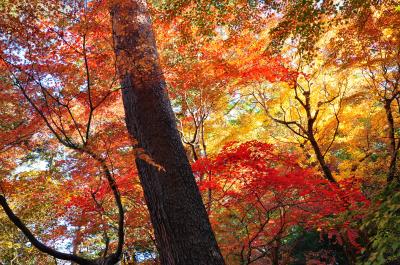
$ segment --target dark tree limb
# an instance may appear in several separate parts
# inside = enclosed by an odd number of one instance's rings
[[[35,247],[40,251],[44,253],[48,254],[58,259],[66,260],[75,262],[81,265],[95,265],[95,262],[78,256],[73,254],[69,254],[61,252],[47,246],[38,240],[27,227],[14,213],[8,204],[6,198],[2,195],[0,195],[0,204],[8,217],[13,224],[18,227],[21,231],[27,238],[32,244]]]

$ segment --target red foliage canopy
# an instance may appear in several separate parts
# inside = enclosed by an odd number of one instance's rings
[[[355,248],[359,247],[356,241],[357,233],[349,225],[349,212],[361,212],[369,203],[357,184],[357,179],[351,178],[340,181],[337,185],[328,181],[313,169],[301,166],[295,154],[278,152],[273,145],[255,141],[239,144],[234,142],[226,145],[215,158],[202,158],[193,164],[193,168],[199,179],[200,190],[211,190],[213,210],[210,215],[218,235],[222,237],[221,246],[225,252],[230,252],[247,259],[248,263],[268,256],[272,249],[277,243],[282,244],[284,238],[290,235],[293,227],[300,225],[308,229],[315,229],[326,232],[330,238],[336,237],[336,241],[341,244],[345,238]],[[226,226],[227,219],[231,224],[230,228]],[[361,218],[361,214],[352,218]]]

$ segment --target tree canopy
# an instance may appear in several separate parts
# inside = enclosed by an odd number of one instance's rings
[[[197,259],[198,264],[288,264],[398,264],[400,260],[400,167],[399,163],[400,135],[400,9],[397,1],[323,0],[259,1],[83,0],[1,0],[0,6],[0,206],[0,264],[118,264],[175,264]],[[178,245],[192,249],[191,253],[178,252]]]

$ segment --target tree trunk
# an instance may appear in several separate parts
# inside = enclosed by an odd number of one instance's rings
[[[122,94],[126,117],[126,122],[129,133],[138,141],[138,147],[144,149],[154,162],[161,166],[162,170],[138,157],[136,163],[155,234],[157,246],[160,257],[161,263],[165,265],[178,265],[225,264],[210,225],[207,214],[177,130],[175,118],[165,88],[165,82],[160,66],[149,14],[144,0],[119,0],[113,2],[110,7],[117,66],[122,88]]]
[[[331,171],[327,164],[318,144],[313,135],[309,135],[309,139],[316,156],[322,170],[326,179],[333,183],[336,183],[336,181],[333,176]]]
[[[396,175],[397,157],[397,152],[395,135],[394,120],[391,108],[391,104],[392,100],[386,99],[385,102],[384,106],[387,120],[389,128],[389,134],[390,146],[389,150],[390,156],[390,161],[389,168],[387,176],[387,182],[390,183],[394,179]]]
[[[280,240],[281,240],[279,237],[275,243],[275,245],[272,249],[272,255],[271,259],[272,261],[272,265],[279,265],[279,261],[280,245],[281,245]]]

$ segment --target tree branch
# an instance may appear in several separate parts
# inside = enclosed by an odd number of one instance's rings
[[[75,262],[81,265],[95,265],[94,261],[88,260],[84,258],[80,257],[76,255],[60,252],[54,249],[47,246],[38,240],[20,219],[17,217],[9,206],[6,199],[3,195],[0,195],[0,204],[8,217],[14,225],[18,227],[21,231],[28,239],[37,249],[58,259],[66,260]]]

